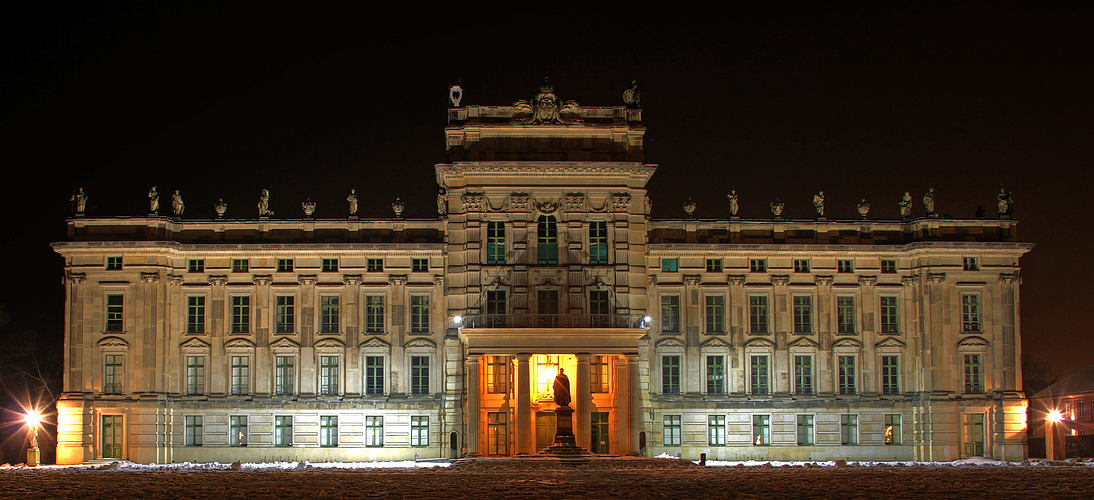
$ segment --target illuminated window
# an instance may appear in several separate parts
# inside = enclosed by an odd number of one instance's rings
[[[661,258],[661,264],[662,272],[677,272],[678,268],[678,260],[675,258]]]
[[[708,418],[708,444],[712,446],[724,446],[726,443],[726,419],[725,415],[710,415]]]
[[[840,273],[854,273],[854,267],[853,260],[848,260],[841,259],[837,261],[837,271]]]
[[[277,356],[275,362],[275,395],[283,396],[293,394],[294,390],[294,385],[293,381],[295,372],[294,369],[294,356]]]
[[[841,417],[841,445],[858,445],[858,415],[844,414]]]
[[[187,333],[191,333],[195,334],[204,333],[205,329],[205,296],[188,296],[187,321]]]
[[[706,259],[706,270],[709,272],[722,272],[723,268],[722,263],[722,259]]]
[[[770,434],[770,415],[753,415],[752,426],[753,445],[760,446],[771,445]]]
[[[797,445],[802,446],[814,445],[814,415],[797,415]]]
[[[412,272],[429,272],[429,260],[425,258],[413,258],[412,261]]]
[[[186,395],[200,395],[204,394],[205,383],[204,376],[204,356],[186,356]]]
[[[750,357],[750,393],[754,395],[766,395],[770,393],[769,376],[769,357],[765,355],[755,355]]]
[[[837,333],[842,334],[853,334],[856,332],[855,323],[855,302],[854,297],[848,296],[837,296]]]
[[[590,229],[589,260],[590,264],[608,264],[608,242],[607,223],[604,221],[594,221],[590,223]]]
[[[980,311],[980,295],[976,294],[962,294],[962,328],[964,332],[981,332]]]
[[[901,414],[886,414],[884,418],[884,440],[886,445],[897,445],[901,444]]]
[[[965,271],[979,271],[980,269],[979,262],[977,257],[963,257],[963,267]]]
[[[123,355],[105,355],[104,360],[104,376],[101,394],[118,395],[123,393]]]
[[[900,394],[899,371],[899,356],[882,356],[882,390],[883,394],[892,395]]]
[[[229,445],[238,447],[247,446],[248,442],[248,416],[229,416]]]
[[[507,368],[509,364],[507,356],[487,356],[487,362],[486,367],[487,371],[486,375],[487,393],[494,394],[503,394],[506,392],[508,376],[508,372]]]
[[[539,264],[558,264],[558,235],[556,217],[549,215],[542,215],[538,218],[537,241],[537,255]]]
[[[424,447],[429,446],[429,416],[411,416],[411,447]]]
[[[602,355],[594,355],[590,362],[590,371],[591,393],[605,393],[609,392],[609,357]]]
[[[881,272],[888,274],[897,273],[897,264],[896,260],[890,260],[886,259],[881,261]]]
[[[811,272],[811,263],[809,259],[794,259],[794,269],[796,273],[807,273]]]
[[[894,296],[880,296],[881,312],[881,327],[882,333],[895,334],[899,333],[898,316],[898,297]]]
[[[680,332],[680,297],[677,295],[663,295],[661,298],[661,328],[662,332]]]
[[[231,356],[230,375],[230,395],[245,395],[249,394],[249,356]]]
[[[366,416],[366,447],[383,447],[384,443],[384,435],[383,416]]]
[[[337,272],[339,268],[338,262],[338,258],[323,258],[321,261],[321,268],[322,272]]]
[[[340,321],[339,314],[339,296],[320,296],[321,315],[320,326],[320,333],[338,333],[340,329],[339,325]]]
[[[287,447],[292,446],[293,436],[293,416],[275,416],[275,431],[274,435],[276,447]]]
[[[106,297],[106,314],[105,331],[116,333],[123,331],[124,305],[124,296],[121,294],[108,294]]]
[[[384,332],[384,296],[366,296],[366,324],[365,331],[371,333],[380,333]]]
[[[506,238],[504,221],[491,221],[488,223],[487,236],[487,264],[504,264],[506,251]]]
[[[725,333],[724,321],[725,315],[725,298],[721,295],[705,296],[705,320],[707,333]]]
[[[664,431],[663,444],[666,446],[677,446],[681,445],[682,439],[682,415],[665,415],[663,421]]]
[[[410,386],[411,390],[411,394],[418,395],[422,395],[429,394],[429,356],[411,356],[411,368],[410,372],[411,376]]]
[[[232,272],[249,272],[249,259],[232,259]]]
[[[767,264],[766,259],[750,259],[750,272],[767,272]]]
[[[105,270],[122,270],[122,256],[108,256],[106,259],[106,263]]]
[[[188,272],[197,273],[204,272],[204,259],[188,259]]]
[[[838,390],[841,395],[852,395],[856,394],[856,377],[855,373],[856,369],[856,361],[855,356],[838,356]]]
[[[750,333],[764,334],[768,333],[768,303],[766,295],[754,295],[749,296],[750,326]]]
[[[366,270],[369,272],[382,272],[384,268],[383,262],[383,258],[368,258],[367,261]]]
[[[184,432],[184,446],[203,446],[203,416],[197,415],[188,415],[184,417],[185,434]]]
[[[339,443],[338,426],[338,416],[320,416],[320,447],[337,447]]]
[[[537,392],[541,394],[552,394],[553,390],[553,383],[558,373],[560,362],[560,357],[556,355],[538,355],[534,357],[535,363],[535,369],[537,385]]]
[[[339,381],[340,377],[339,362],[339,356],[320,356],[320,395],[338,395],[339,391]]]
[[[365,393],[369,395],[380,395],[384,393],[384,358],[381,356],[366,356]]]
[[[293,333],[295,330],[295,300],[294,296],[276,296],[275,329],[275,333]]]
[[[249,296],[232,296],[232,318],[231,333],[249,333],[250,313]]]
[[[429,295],[411,295],[411,333],[424,333],[430,331],[429,316]]]
[[[487,455],[508,455],[507,436],[507,414],[504,412],[489,412],[487,420]]]
[[[981,359],[981,354],[963,354],[964,362],[964,393],[979,394],[984,392]]]
[[[812,329],[813,313],[812,297],[807,295],[803,296],[793,296],[794,312],[794,333],[799,334],[812,334]]]
[[[288,259],[279,258],[277,261],[277,272],[292,272],[294,269],[294,262],[292,258]]]
[[[680,363],[680,355],[664,355],[662,358],[662,393],[667,394],[681,394]]]
[[[706,368],[707,394],[725,394],[725,356],[706,356]]]
[[[813,356],[809,355],[794,355],[795,394],[804,395],[809,395],[813,394]]]

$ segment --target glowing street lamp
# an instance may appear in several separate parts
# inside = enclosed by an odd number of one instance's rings
[[[30,439],[30,446],[27,453],[27,466],[37,466],[40,461],[40,452],[38,442],[38,431],[41,421],[41,414],[36,410],[30,410],[24,415],[24,420],[28,428],[28,435]]]
[[[1063,420],[1063,413],[1056,409],[1053,409],[1046,414],[1045,422],[1046,458],[1050,460],[1056,460],[1055,445],[1056,424],[1057,424]]]

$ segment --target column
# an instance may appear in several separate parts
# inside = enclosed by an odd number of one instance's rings
[[[614,397],[616,413],[618,444],[618,450],[613,450],[616,454],[623,455],[630,451],[630,407],[628,395],[629,391],[629,384],[627,360],[622,356],[617,356],[615,360]]]
[[[628,454],[637,456],[640,452],[639,443],[639,432],[641,428],[641,407],[639,385],[639,371],[638,364],[639,356],[636,354],[627,354],[626,359],[628,388],[627,394],[629,421],[627,439],[628,437]]]
[[[468,457],[474,457],[481,456],[480,449],[480,421],[481,411],[480,394],[481,388],[479,375],[481,354],[469,354],[467,368],[467,387],[468,401],[466,445]]]
[[[535,452],[532,437],[531,419],[530,376],[529,360],[531,355],[527,353],[520,353],[516,355],[518,363],[517,378],[516,425],[517,445],[516,450],[517,454],[530,454]]]
[[[271,312],[270,287],[272,280],[272,275],[256,275],[252,277],[252,281],[256,286],[254,314],[256,348],[255,353],[256,359],[252,361],[254,369],[252,374],[254,378],[255,396],[260,397],[268,397],[271,393],[272,371],[269,344],[270,344],[272,316]]]
[[[592,356],[588,353],[580,353],[576,355],[578,362],[576,385],[575,389],[576,397],[575,434],[577,445],[587,450],[592,450],[591,433],[591,412],[592,406],[590,368],[590,361]]]

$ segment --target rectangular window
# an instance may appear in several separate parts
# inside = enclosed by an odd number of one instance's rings
[[[799,334],[812,334],[813,310],[812,297],[807,295],[805,296],[793,296],[794,313],[794,333]]]
[[[855,356],[838,356],[838,386],[839,394],[846,395],[856,395]]]
[[[809,259],[794,259],[794,269],[796,273],[807,273],[811,272],[811,263]]]
[[[503,315],[507,313],[506,296],[505,290],[488,290],[486,294],[486,313],[489,315]]]
[[[804,395],[810,395],[814,393],[813,382],[813,356],[809,355],[796,355],[794,358],[794,372],[795,394]]]
[[[677,295],[665,295],[661,297],[661,328],[662,332],[680,332],[680,297]]]
[[[712,446],[724,446],[726,443],[726,419],[725,415],[710,415],[708,418],[708,444]]]
[[[295,296],[276,296],[276,310],[275,314],[276,332],[282,334],[295,332]]]
[[[204,356],[186,356],[186,395],[200,395],[204,394],[205,383],[204,376]]]
[[[752,428],[753,444],[757,446],[765,446],[771,444],[770,435],[770,415],[753,415],[752,424]]]
[[[365,385],[365,393],[369,395],[380,395],[384,393],[384,358],[381,356],[366,356],[366,362]]]
[[[557,222],[554,216],[547,215],[539,216],[537,232],[538,237],[537,242],[537,262],[540,264],[558,264],[558,239]]]
[[[965,271],[979,271],[980,269],[979,262],[977,257],[963,257],[963,267]]]
[[[750,272],[767,272],[767,264],[766,259],[750,259]]]
[[[896,260],[885,259],[881,261],[881,272],[888,274],[893,274],[897,273],[897,264]]]
[[[321,268],[322,272],[338,272],[338,258],[323,258],[321,261]]]
[[[105,331],[116,333],[123,331],[124,303],[124,295],[120,294],[110,294],[106,296],[106,314]]]
[[[719,295],[705,296],[705,307],[706,333],[725,333],[724,321],[725,315],[725,300],[724,296]]]
[[[848,260],[841,259],[837,261],[837,269],[839,273],[854,273],[854,267],[853,260]]]
[[[884,417],[884,441],[886,445],[897,445],[901,444],[901,414],[886,414]]]
[[[590,314],[597,315],[607,315],[611,314],[611,310],[609,294],[608,290],[590,290]],[[599,318],[600,321],[606,321],[608,318]]]
[[[505,264],[506,244],[505,238],[506,238],[504,221],[491,221],[488,223],[487,236],[487,264]]]
[[[184,446],[203,446],[203,416],[197,415],[188,415],[184,417],[185,434],[184,432]]]
[[[411,447],[424,447],[429,446],[429,416],[411,416]]]
[[[749,297],[750,325],[750,333],[765,334],[769,332],[768,327],[768,303],[766,295],[754,295]]]
[[[294,393],[294,377],[295,373],[293,356],[277,356],[275,362],[275,394],[280,396],[291,395]]]
[[[277,261],[277,272],[293,272],[294,268],[294,263],[293,259],[289,259],[279,258]]]
[[[366,416],[366,434],[365,438],[367,447],[382,447],[384,434],[383,423],[383,416]]]
[[[802,446],[814,445],[814,415],[797,415],[797,445]]]
[[[102,390],[102,394],[107,394],[118,395],[123,393],[123,355],[105,355],[104,360],[104,376]]]
[[[681,390],[680,381],[680,356],[676,355],[666,355],[662,357],[662,393],[667,394],[680,394]]]
[[[413,258],[412,261],[412,272],[429,272],[429,259],[425,258]]]
[[[424,333],[430,331],[429,314],[429,295],[411,295],[411,332],[416,333]]]
[[[106,263],[105,270],[122,270],[122,256],[108,256],[106,259]]]
[[[725,394],[725,356],[706,356],[706,368],[707,394]]]
[[[750,369],[750,393],[754,395],[766,395],[770,393],[768,363],[769,357],[765,355],[760,356],[751,356]]]
[[[288,447],[292,446],[293,438],[293,416],[275,416],[275,424],[274,443],[276,447]]]
[[[188,296],[187,323],[187,333],[196,334],[204,333],[205,329],[205,296]]]
[[[384,296],[366,296],[366,320],[365,331],[371,333],[380,333],[384,332],[385,321],[384,316]]]
[[[229,442],[230,446],[247,446],[248,442],[248,416],[229,416]]]
[[[507,356],[487,356],[487,371],[486,375],[487,393],[492,394],[504,394],[507,388],[508,374],[507,368],[509,365]]]
[[[858,415],[844,414],[841,417],[841,445],[858,445]]]
[[[410,379],[411,394],[418,395],[430,394],[429,371],[429,362],[430,360],[428,356],[411,356],[411,362]]]
[[[250,309],[249,296],[232,296],[232,320],[231,333],[248,333],[250,324]]]
[[[232,259],[232,272],[249,272],[249,259]]]
[[[339,395],[339,383],[340,379],[339,356],[320,356],[320,395]]]
[[[963,414],[963,440],[965,456],[984,456],[984,415],[979,413]]]
[[[854,297],[848,296],[837,296],[837,333],[842,334],[853,334],[856,332],[855,323],[855,302]]]
[[[507,414],[503,412],[488,412],[487,455],[507,455],[509,452],[507,444]]]
[[[882,356],[882,390],[883,394],[892,395],[900,394],[899,371],[899,356]]]
[[[894,296],[880,296],[881,312],[881,327],[882,333],[895,334],[899,334],[898,317],[898,297]]]
[[[204,272],[204,259],[188,259],[188,272],[197,273]]]
[[[321,312],[320,333],[339,333],[340,329],[339,306],[339,296],[320,296],[320,302]]]
[[[320,447],[337,447],[339,439],[338,432],[338,416],[320,416]]]
[[[245,395],[249,394],[250,385],[249,384],[249,356],[231,356],[230,375],[230,395]]]
[[[964,393],[979,394],[984,392],[984,388],[982,376],[981,354],[964,354]]]
[[[678,268],[678,260],[675,258],[662,258],[661,261],[662,272],[677,272]]]
[[[383,258],[368,258],[366,262],[367,262],[366,269],[369,272],[382,272],[384,268],[383,262]]]
[[[609,393],[609,357],[602,355],[594,355],[590,362],[590,371],[591,393]]]
[[[679,446],[682,442],[682,415],[665,415],[663,422],[664,429],[663,444],[666,446]]]
[[[1076,401],[1075,406],[1076,410],[1077,420],[1085,420],[1086,413],[1085,412],[1085,402],[1080,400],[1081,401]]]
[[[962,328],[964,332],[981,332],[980,311],[980,295],[976,294],[962,294]]]
[[[723,268],[722,263],[722,259],[706,259],[706,270],[709,272],[722,272]]]
[[[592,221],[590,224],[590,242],[589,246],[590,264],[608,264],[608,238],[607,225],[606,221]]]

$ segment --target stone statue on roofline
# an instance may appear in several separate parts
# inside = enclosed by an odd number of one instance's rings
[[[640,92],[636,80],[632,80],[630,89],[625,90],[623,93],[623,100],[628,108],[637,109],[641,108],[640,97]]]
[[[347,196],[347,200],[349,204],[349,215],[352,217],[356,215],[358,208],[358,199],[355,193],[355,189],[351,189],[351,193]]]
[[[924,196],[922,200],[927,213],[927,217],[937,217],[937,214],[935,210],[934,194],[934,187],[928,189],[928,192]]]
[[[437,208],[438,214],[444,216],[447,212],[447,190],[443,187],[438,187],[437,204]]]
[[[730,213],[731,217],[737,217],[738,212],[739,208],[738,200],[738,196],[735,190],[731,190],[731,193],[726,197],[729,199],[730,209]]]
[[[862,199],[856,208],[859,213],[861,218],[866,218],[869,212],[871,207],[869,203],[867,203],[865,199]]]
[[[269,194],[268,189],[263,189],[261,192],[260,199],[258,203],[259,217],[268,217],[273,215],[275,213],[269,209]]]
[[[554,381],[553,388],[554,402],[560,407],[568,407],[571,401],[571,396],[569,380],[565,374],[563,369],[559,367],[559,372]]]
[[[1012,216],[1013,206],[1013,201],[1011,193],[1004,188],[1001,188],[999,193],[997,194],[998,214],[1000,218],[1006,218]]]
[[[824,218],[824,203],[825,199],[823,191],[819,191],[818,193],[814,195],[813,202],[816,212],[817,218]]]
[[[582,123],[580,105],[575,101],[571,100],[564,103],[556,95],[552,85],[546,77],[531,102],[524,100],[517,101],[513,105],[512,123],[527,125],[552,125],[575,124]]]
[[[78,218],[84,216],[86,209],[88,196],[84,192],[83,188],[79,187],[77,191],[70,197],[70,201],[74,203],[75,214]]]
[[[152,186],[148,194],[149,201],[150,207],[150,215],[158,215],[159,205],[159,197],[156,186]]]
[[[184,203],[182,198],[178,189],[176,189],[172,197],[172,210],[176,216],[181,216],[184,211]]]
[[[911,217],[912,203],[912,199],[909,192],[906,191],[903,196],[899,204],[900,213],[902,218],[907,219]]]
[[[460,103],[463,97],[463,90],[460,85],[460,81],[458,78],[456,84],[450,86],[449,91],[448,98],[450,107],[455,108],[460,108]]]

